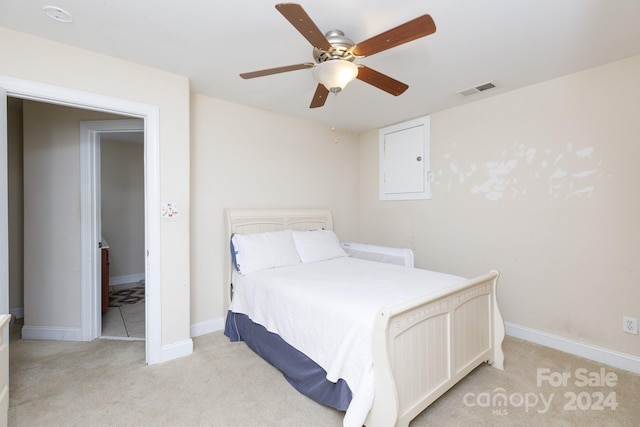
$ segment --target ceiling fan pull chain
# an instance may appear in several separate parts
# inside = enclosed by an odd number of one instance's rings
[[[339,141],[338,136],[336,132],[335,124],[337,115],[337,98],[338,92],[333,92],[333,120],[334,125],[332,125],[331,129],[334,134],[334,139],[333,141],[336,145]]]

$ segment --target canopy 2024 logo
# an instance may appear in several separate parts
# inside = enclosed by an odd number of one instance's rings
[[[553,405],[562,404],[564,410],[580,411],[593,410],[599,411],[608,410],[614,410],[618,407],[616,392],[610,389],[616,387],[618,379],[615,373],[602,368],[598,371],[590,371],[584,368],[579,368],[571,372],[553,372],[548,368],[538,368],[536,374],[536,386],[541,387],[548,385],[557,388],[577,387],[579,391],[569,390],[565,391],[560,398],[555,392],[548,393],[538,392],[516,392],[508,393],[505,389],[500,387],[488,392],[476,393],[466,393],[463,398],[464,404],[469,407],[478,407],[491,408],[494,415],[508,415],[509,408],[524,408],[525,412],[534,411],[545,414]],[[584,390],[587,386],[590,390]]]

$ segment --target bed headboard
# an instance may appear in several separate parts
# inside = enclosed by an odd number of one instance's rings
[[[235,233],[241,234],[258,233],[272,231],[278,231],[287,229],[299,231],[304,231],[321,228],[332,230],[333,226],[332,215],[328,209],[225,209],[224,213],[225,219],[225,245],[224,292],[225,312],[231,300],[231,278],[232,264],[229,246],[231,237]]]

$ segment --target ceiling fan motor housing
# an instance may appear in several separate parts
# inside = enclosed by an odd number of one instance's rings
[[[331,60],[344,60],[352,62],[357,58],[353,53],[353,49],[356,44],[350,39],[344,36],[344,33],[340,30],[335,29],[330,31],[325,34],[327,41],[331,44],[331,48],[328,50],[324,50],[314,47],[313,52],[313,56],[316,63],[320,63]]]

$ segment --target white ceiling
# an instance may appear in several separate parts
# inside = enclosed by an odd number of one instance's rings
[[[323,123],[358,132],[388,125],[620,59],[640,54],[640,0],[405,0],[393,2],[386,0],[301,0],[300,4],[322,31],[338,28],[357,43],[425,13],[432,15],[437,27],[435,34],[357,61],[409,85],[409,89],[399,97],[394,97],[358,80],[351,83],[334,100],[331,96],[323,108],[308,109],[316,84],[309,69],[247,80],[240,79],[238,73],[313,61],[311,46],[274,7],[275,3],[263,0],[235,0],[223,1],[187,0],[177,1],[155,0],[49,0],[45,1],[1,0],[0,21],[1,26],[187,76],[193,92]],[[69,24],[57,23],[42,12],[49,3],[69,11],[75,20]],[[498,88],[464,98],[456,92],[493,81]]]

